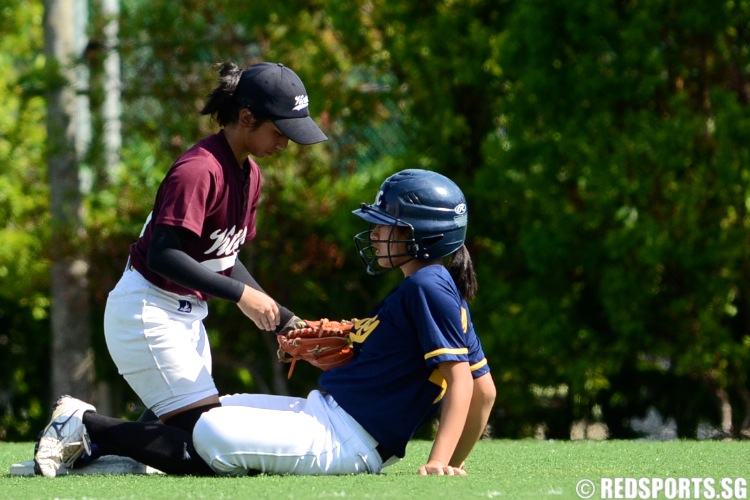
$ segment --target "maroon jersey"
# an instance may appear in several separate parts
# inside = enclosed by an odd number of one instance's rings
[[[248,157],[243,169],[238,165],[231,148],[222,131],[198,142],[174,163],[158,189],[153,209],[146,222],[140,237],[130,248],[130,262],[149,282],[167,291],[183,295],[193,294],[204,300],[210,297],[200,291],[187,289],[149,270],[146,264],[148,250],[155,225],[160,224],[185,228],[200,237],[185,244],[184,251],[210,270],[225,275],[230,275],[241,246],[255,237],[256,233],[255,223],[257,206],[260,198],[262,179],[258,165]],[[249,176],[244,173],[249,170]]]

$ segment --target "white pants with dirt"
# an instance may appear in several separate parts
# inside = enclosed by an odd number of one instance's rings
[[[212,375],[212,363],[210,347],[203,322],[208,313],[207,303],[192,295],[184,296],[165,291],[151,284],[137,271],[128,268],[108,297],[104,317],[104,330],[106,343],[110,354],[120,373],[147,407],[160,416],[218,393]]]
[[[214,471],[221,475],[244,475],[251,471],[278,474],[313,475],[329,475],[380,472],[384,465],[376,449],[377,443],[348,413],[338,406],[333,397],[314,390],[305,398],[266,395],[242,394],[222,397],[222,407],[212,409],[201,416],[193,431],[194,446],[199,454]],[[386,465],[396,461],[391,458]]]

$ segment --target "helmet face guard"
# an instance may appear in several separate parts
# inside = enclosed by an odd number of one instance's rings
[[[387,214],[382,214],[377,218],[392,219],[390,224],[377,223],[371,222],[368,230],[358,233],[354,238],[355,246],[368,274],[373,275],[383,274],[396,268],[418,257],[418,245],[414,237],[414,231],[411,226]],[[387,239],[372,240],[372,232],[376,224],[390,227]],[[406,239],[393,239],[393,232],[395,227],[401,227],[408,228],[411,236]],[[403,244],[406,250],[402,253],[391,253],[393,244]],[[376,247],[375,242],[387,247],[387,255],[381,255]],[[360,210],[365,211],[371,210],[368,205],[363,203]],[[388,259],[390,266],[384,266],[379,262]],[[408,257],[408,259],[401,261],[401,257]],[[394,262],[394,258],[399,259],[399,263]]]
[[[384,181],[373,204],[364,203],[353,213],[371,224],[370,230],[357,234],[354,239],[359,254],[369,274],[381,274],[415,259],[428,261],[442,258],[455,252],[464,244],[468,218],[464,195],[455,183],[438,173],[419,169],[407,169],[391,176]],[[377,255],[371,235],[373,225],[402,227],[410,229],[410,238],[404,239],[377,240],[380,244],[405,243],[405,253],[391,255],[389,246],[387,255]],[[385,267],[379,264],[379,259],[388,259],[392,267]],[[406,256],[410,258],[395,265],[393,258]]]

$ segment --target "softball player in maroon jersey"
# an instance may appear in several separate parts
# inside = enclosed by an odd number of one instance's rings
[[[289,140],[306,145],[325,141],[327,137],[309,116],[308,97],[303,83],[292,70],[279,63],[259,63],[244,70],[231,63],[222,63],[218,86],[210,93],[201,114],[212,116],[221,127],[220,132],[200,140],[174,163],[159,187],[152,210],[137,241],[131,245],[128,263],[122,278],[108,296],[104,320],[106,344],[118,370],[141,399],[163,422],[191,430],[200,413],[220,404],[212,374],[211,353],[203,322],[208,313],[207,300],[212,297],[232,301],[262,330],[277,331],[298,318],[265,293],[238,258],[240,248],[256,236],[256,213],[261,193],[262,177],[258,165],[251,157],[266,157],[286,148]]]

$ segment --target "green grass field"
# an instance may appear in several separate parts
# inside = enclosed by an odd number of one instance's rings
[[[33,443],[0,443],[0,499],[103,499],[126,498],[140,499],[207,498],[214,499],[247,498],[407,498],[418,500],[425,498],[532,498],[577,499],[576,486],[582,480],[592,480],[597,489],[592,498],[600,498],[600,478],[709,478],[715,481],[717,498],[747,498],[744,480],[750,480],[750,442],[688,441],[653,442],[647,441],[591,441],[487,440],[480,443],[469,461],[467,477],[420,477],[415,472],[426,458],[431,443],[424,441],[412,442],[405,459],[378,475],[316,477],[264,476],[236,478],[205,478],[134,475],[84,475],[55,478],[9,476],[10,464],[31,459]],[[721,478],[732,478],[734,488],[730,491],[721,490]],[[698,489],[699,497],[691,490],[691,498],[710,498],[705,489]],[[670,498],[663,492],[657,498]]]

